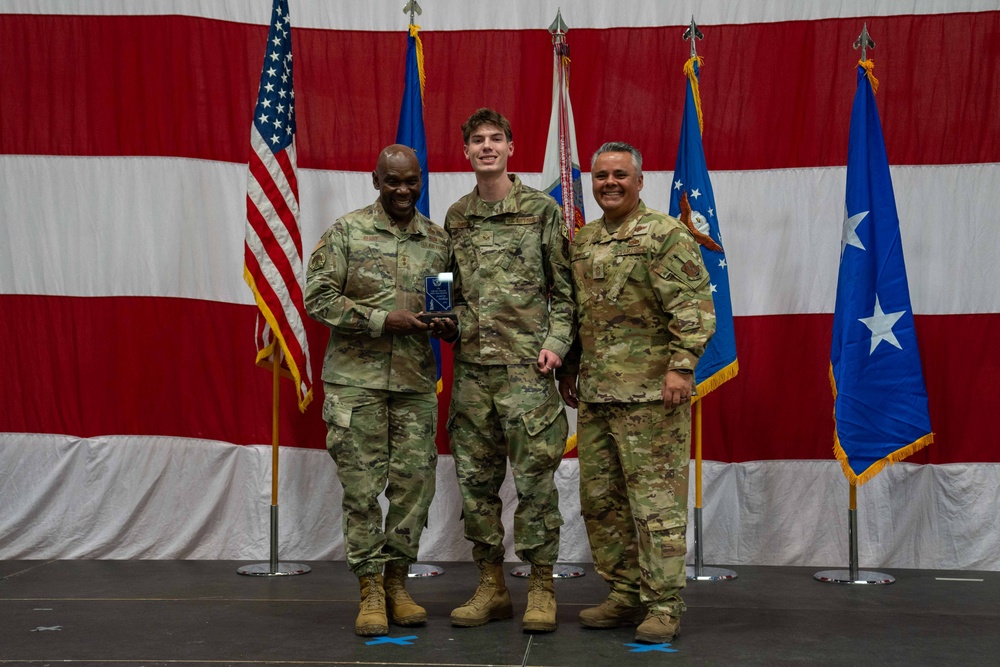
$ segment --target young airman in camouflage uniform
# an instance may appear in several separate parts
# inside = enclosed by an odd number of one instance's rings
[[[639,623],[636,640],[658,643],[669,641],[679,632],[679,619],[685,608],[679,593],[685,584],[685,570],[690,421],[689,401],[693,390],[693,372],[716,326],[709,279],[697,244],[680,221],[646,207],[638,196],[642,186],[641,155],[628,144],[616,142],[603,145],[593,157],[593,193],[605,215],[578,231],[570,248],[579,326],[578,341],[558,376],[564,400],[578,410],[578,450],[580,466],[581,504],[597,570],[612,588],[604,603],[579,613],[583,626],[600,628]]]
[[[331,328],[323,368],[324,393],[323,417],[328,427],[327,444],[343,487],[343,524],[349,568],[359,577],[362,599],[356,625],[357,635],[387,635],[386,598],[389,617],[400,626],[420,625],[426,620],[426,611],[411,599],[403,587],[410,565],[415,559],[435,488],[437,399],[436,369],[427,333],[432,327],[416,317],[424,304],[424,277],[446,271],[452,258],[448,234],[414,209],[422,187],[420,166],[412,149],[394,144],[381,152],[372,182],[381,195],[373,205],[346,214],[327,229],[310,258],[304,297],[308,315]],[[384,530],[378,495],[384,490],[389,501]]]
[[[512,606],[502,573],[504,553],[499,492],[509,456],[519,502],[514,517],[515,554],[533,566],[523,629],[544,632],[556,629],[552,566],[557,560],[561,517],[554,477],[564,449],[569,426],[550,372],[560,365],[573,340],[572,282],[568,260],[568,237],[558,205],[547,195],[522,184],[518,177],[507,173],[507,158],[514,151],[509,121],[494,110],[480,109],[463,125],[464,151],[476,174],[477,188],[450,207],[444,222],[454,246],[456,309],[461,333],[455,348],[454,379],[449,432],[463,503],[466,537],[473,542],[473,555],[480,568],[480,583],[473,597],[450,615],[453,625],[469,627],[512,616]]]

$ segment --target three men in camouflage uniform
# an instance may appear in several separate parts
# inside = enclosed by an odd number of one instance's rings
[[[415,561],[435,487],[436,461],[435,428],[437,417],[436,372],[427,331],[442,327],[439,321],[430,326],[416,317],[424,303],[424,277],[447,271],[451,258],[451,244],[446,232],[415,209],[422,186],[420,168],[413,150],[396,144],[382,150],[372,180],[380,195],[374,204],[342,216],[324,233],[309,261],[304,299],[309,316],[331,328],[322,374],[325,396],[322,415],[328,426],[327,444],[343,487],[343,526],[349,567],[360,579],[362,598],[355,632],[364,636],[388,634],[387,616],[401,626],[419,625],[426,621],[426,610],[414,603],[403,587],[411,563]],[[378,496],[384,489],[389,503],[384,527]]]
[[[693,372],[716,326],[709,279],[698,245],[680,221],[646,207],[638,196],[642,187],[641,154],[629,144],[615,142],[602,145],[592,161],[593,194],[605,215],[577,231],[570,250],[580,332],[573,351],[559,372],[560,391],[568,405],[578,408],[578,447],[582,509],[597,570],[612,588],[604,603],[579,613],[583,626],[600,628],[639,623],[636,640],[657,643],[669,641],[679,632],[679,619],[685,607],[679,593],[685,584],[685,568],[690,422],[689,401],[694,389]]]
[[[451,623],[468,628],[513,615],[510,598],[503,576],[504,545],[499,492],[509,454],[518,500],[514,521],[515,550],[519,558],[532,564],[531,581],[523,627],[527,632],[556,630],[552,566],[557,560],[561,519],[554,476],[564,450],[569,425],[550,372],[560,366],[572,343],[574,310],[567,235],[558,205],[547,195],[529,187],[507,171],[507,159],[514,152],[510,124],[499,112],[480,108],[463,125],[464,152],[476,175],[477,188],[450,207],[444,225],[453,240],[456,305],[460,331],[455,347],[454,377],[449,432],[463,504],[466,538],[473,542],[473,556],[480,568],[480,583],[472,599],[452,612]]]

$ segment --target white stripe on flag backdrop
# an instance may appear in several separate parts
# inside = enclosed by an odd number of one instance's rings
[[[0,337],[10,347],[0,360],[0,431],[31,434],[124,435],[147,444],[202,438],[240,445],[270,442],[270,376],[251,365],[254,308],[242,278],[248,132],[259,81],[271,2],[0,0],[0,212]],[[1000,253],[1000,116],[1000,74],[993,65],[1000,3],[978,1],[881,3],[708,2],[698,6],[706,158],[723,223],[741,370],[739,376],[716,390],[705,406],[705,459],[726,462],[790,459],[832,460],[832,399],[827,375],[842,221],[848,127],[858,54],[850,48],[865,20],[874,38],[879,107],[887,144],[936,443],[909,459],[919,463],[1000,462],[991,415],[997,396],[1000,291],[995,259]],[[292,2],[302,243],[307,252],[336,216],[375,200],[370,177],[377,151],[395,138],[403,82],[406,18],[398,8],[371,3]],[[461,154],[460,123],[479,105],[495,106],[512,120],[516,150],[510,167],[539,188],[551,102],[551,24],[559,2],[528,2],[468,3],[452,0],[425,7],[421,33],[428,59],[425,117],[431,175],[431,218],[436,219],[475,182]],[[626,140],[643,150],[646,204],[666,210],[681,121],[688,47],[680,38],[693,9],[676,3],[625,1],[614,5],[583,0],[564,13],[573,47],[571,87],[588,217],[600,211],[589,194],[588,157],[604,140]],[[324,431],[317,404],[299,416],[291,383],[282,383],[281,443],[321,450]],[[306,322],[313,349],[323,349],[324,331]]]

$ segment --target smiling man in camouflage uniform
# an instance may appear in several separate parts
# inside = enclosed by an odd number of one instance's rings
[[[455,248],[455,294],[461,334],[455,348],[454,379],[449,432],[463,504],[466,537],[473,542],[473,556],[480,568],[480,583],[472,599],[452,612],[451,621],[455,626],[469,627],[512,616],[512,605],[502,572],[504,552],[499,492],[509,456],[519,503],[514,516],[515,552],[532,566],[524,631],[549,632],[557,628],[552,566],[557,560],[561,519],[554,476],[564,450],[569,425],[551,375],[571,346],[573,334],[572,282],[568,260],[568,237],[558,205],[551,197],[527,186],[507,171],[507,158],[514,152],[509,121],[491,109],[479,109],[463,124],[464,151],[476,175],[477,187],[450,208],[444,221]]]
[[[638,196],[642,187],[641,154],[629,144],[615,142],[602,145],[592,162],[593,194],[605,214],[576,233],[571,249],[579,328],[578,341],[559,374],[561,393],[568,404],[578,408],[578,446],[582,508],[597,570],[612,588],[603,604],[580,612],[580,621],[585,627],[604,628],[639,623],[636,640],[657,643],[670,641],[679,631],[679,619],[685,607],[679,593],[685,584],[686,532],[691,400],[695,367],[716,326],[709,279],[697,244],[680,221],[646,207]]]
[[[324,392],[323,417],[328,426],[327,445],[343,487],[343,523],[349,569],[359,577],[362,598],[355,632],[364,636],[388,634],[387,616],[400,626],[424,624],[427,612],[413,602],[404,587],[409,565],[417,559],[419,541],[435,489],[437,400],[436,370],[427,331],[441,328],[441,323],[426,324],[416,317],[424,305],[424,277],[446,271],[451,260],[450,241],[444,230],[420,214],[415,207],[422,187],[420,167],[413,150],[396,144],[382,150],[372,179],[380,195],[374,204],[342,216],[326,231],[309,260],[304,303],[310,316],[331,328],[323,369]],[[378,496],[384,489],[389,503],[384,527]]]

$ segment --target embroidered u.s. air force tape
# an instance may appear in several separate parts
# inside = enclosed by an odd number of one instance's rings
[[[643,246],[632,246],[628,246],[617,248],[612,251],[614,256],[619,256],[642,255],[646,254],[646,248]]]
[[[541,218],[537,215],[521,215],[517,216],[512,216],[505,220],[505,224],[522,225],[537,224]]]

